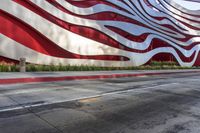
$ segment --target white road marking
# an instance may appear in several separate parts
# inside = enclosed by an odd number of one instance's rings
[[[125,90],[118,90],[117,92],[117,90],[113,92],[109,92],[90,96],[81,97],[68,99],[66,100],[61,100],[47,101],[43,103],[34,104],[28,105],[24,105],[20,104],[16,107],[7,108],[3,109],[0,109],[0,113],[9,111],[13,111],[23,109],[27,109],[33,107],[37,107],[49,105],[62,103],[76,101],[87,99],[99,97],[112,95],[124,93],[132,92],[136,91],[135,92],[139,91],[138,92],[142,90],[153,89],[157,88],[158,87],[164,87],[170,85],[175,85],[179,83],[169,83],[167,84],[166,84],[154,86],[142,88],[138,88]]]

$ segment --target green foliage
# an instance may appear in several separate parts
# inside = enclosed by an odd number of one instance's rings
[[[13,72],[17,71],[17,67],[13,64],[11,63],[1,62],[0,65],[0,72]]]
[[[199,69],[200,67],[183,67],[179,66],[176,62],[163,62],[153,61],[149,63],[149,65],[138,66],[122,67],[108,67],[90,66],[83,65],[79,66],[63,65],[62,64],[56,65],[41,65],[31,64],[27,64],[26,67],[27,72],[31,72],[46,71],[103,71],[120,70],[157,70],[174,69]],[[9,64],[4,62],[0,62],[0,72],[18,72],[19,70],[19,66],[15,64]]]

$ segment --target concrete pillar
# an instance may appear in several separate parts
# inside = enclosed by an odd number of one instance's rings
[[[26,72],[26,58],[20,58],[20,64],[19,62],[20,72]]]

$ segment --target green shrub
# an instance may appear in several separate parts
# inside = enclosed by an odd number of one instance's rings
[[[176,62],[165,62],[153,61],[149,63],[149,65],[138,66],[120,67],[109,67],[91,66],[83,65],[79,66],[63,65],[62,64],[56,65],[50,64],[52,65],[41,65],[31,64],[27,64],[26,69],[28,72],[45,71],[103,71],[120,70],[155,70],[172,69],[199,69],[200,67],[183,67],[179,66]],[[10,64],[3,62],[4,63],[0,63],[0,72],[18,72],[19,70],[19,66],[15,64]]]

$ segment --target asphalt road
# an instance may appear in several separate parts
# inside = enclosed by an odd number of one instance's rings
[[[3,85],[0,86],[0,133],[200,133],[200,77],[199,73],[194,73],[192,74],[184,74],[141,77],[98,80],[92,80],[70,81],[46,83]]]

